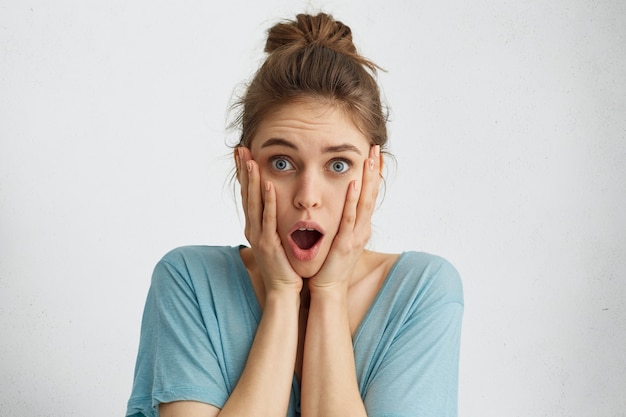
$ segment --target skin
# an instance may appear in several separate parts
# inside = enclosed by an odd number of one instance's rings
[[[301,383],[301,407],[303,417],[367,416],[358,388],[352,345],[352,336],[397,256],[366,251],[365,246],[371,234],[371,220],[381,179],[382,158],[378,146],[373,146],[340,108],[311,100],[303,100],[279,108],[261,123],[249,149],[241,147],[236,150],[235,155],[246,222],[245,234],[251,246],[240,251],[263,313],[245,368],[237,385],[222,410],[207,404],[185,401],[163,404],[159,408],[162,416],[267,416],[286,415],[294,371]],[[290,233],[300,221],[312,222],[325,234],[313,259],[299,257],[290,241]]]

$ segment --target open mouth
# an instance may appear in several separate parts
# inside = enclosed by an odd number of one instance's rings
[[[322,237],[322,233],[314,229],[310,228],[299,228],[291,234],[292,241],[302,250],[307,250],[313,247]]]
[[[324,240],[324,233],[322,228],[317,224],[311,221],[298,221],[292,228],[288,236],[290,252],[297,261],[304,262],[312,261],[317,255],[322,245],[322,241]]]

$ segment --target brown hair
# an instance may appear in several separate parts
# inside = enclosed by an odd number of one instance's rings
[[[238,145],[249,147],[260,122],[279,106],[305,98],[311,98],[337,105],[344,109],[364,135],[384,150],[387,140],[387,115],[381,103],[379,90],[375,77],[378,66],[358,53],[352,41],[351,28],[327,14],[321,13],[315,16],[304,14],[297,15],[295,20],[278,23],[269,29],[265,49],[268,56],[248,86],[244,95],[235,105],[239,112],[233,125],[242,131]]]

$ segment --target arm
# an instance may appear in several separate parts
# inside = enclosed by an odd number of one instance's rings
[[[219,416],[265,416],[272,417],[286,414],[289,401],[294,370],[297,345],[298,327],[299,292],[294,291],[273,292],[267,295],[262,319],[249,355],[247,364],[237,385]]]
[[[330,417],[335,416],[349,417],[354,416],[366,416],[365,408],[359,392],[357,381],[351,335],[348,316],[347,295],[338,292],[324,291],[312,291],[304,351],[302,391],[302,415],[307,417],[318,416]]]
[[[265,416],[272,417],[285,414],[288,406],[294,367],[298,328],[299,292],[284,291],[267,294],[263,314],[244,370],[238,383],[221,411],[212,405],[198,402],[184,401],[162,404],[159,409],[161,417],[190,417]]]

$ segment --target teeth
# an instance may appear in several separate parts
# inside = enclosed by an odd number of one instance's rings
[[[298,228],[299,231],[315,231],[315,229],[311,228]]]

